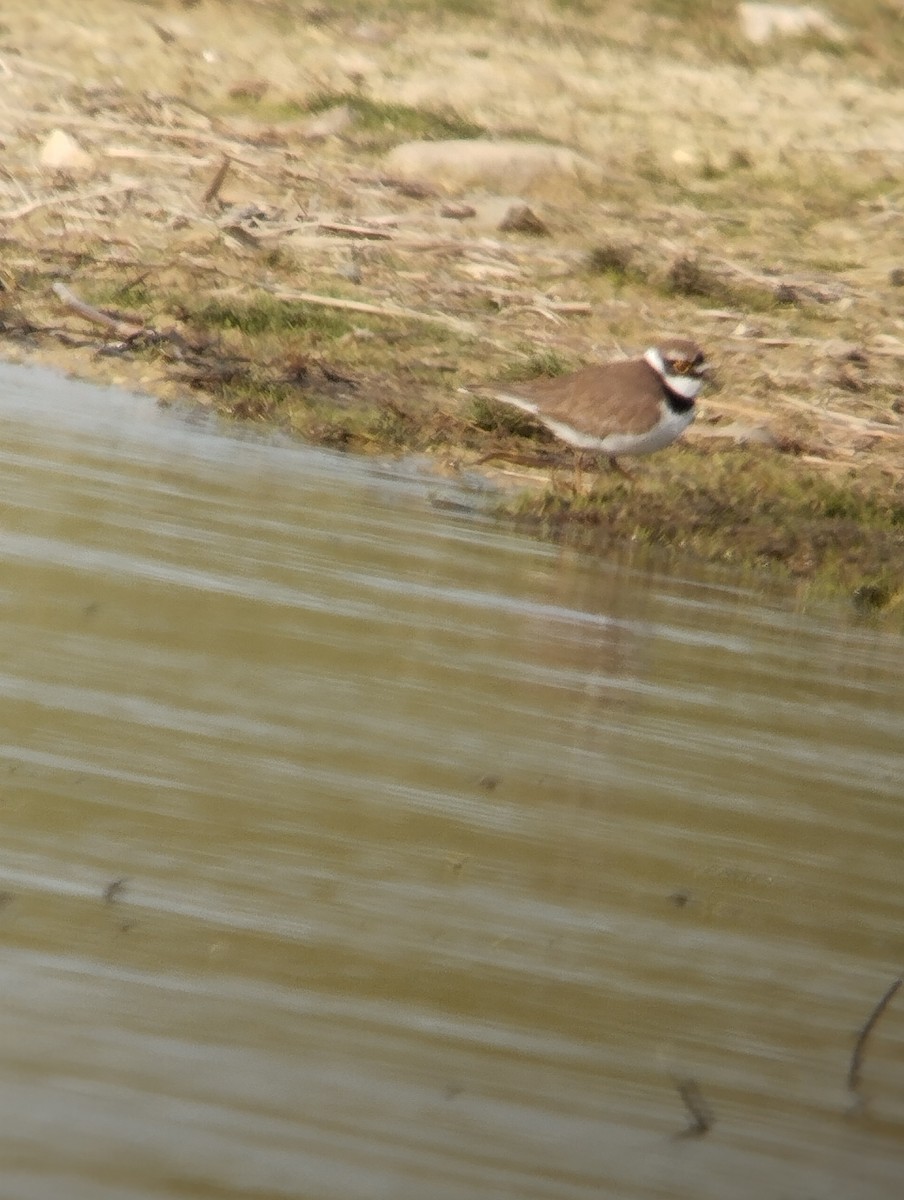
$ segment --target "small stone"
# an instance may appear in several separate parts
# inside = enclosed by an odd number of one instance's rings
[[[517,204],[510,207],[498,227],[500,231],[525,233],[534,236],[549,236],[549,230],[545,223],[537,216],[529,206],[522,204]]]
[[[564,146],[511,140],[467,139],[452,139],[437,141],[413,141],[400,144],[387,153],[383,164],[388,175],[433,183],[448,187],[471,188],[522,195],[534,188],[553,185],[559,190],[565,181],[599,184],[604,181],[604,172],[597,163]]]
[[[858,343],[839,338],[829,338],[820,349],[825,357],[864,365],[867,361],[867,357],[862,346]]]
[[[82,171],[92,169],[94,160],[79,144],[74,138],[60,129],[54,129],[43,144],[39,153],[39,160],[42,166],[55,170]]]
[[[239,80],[228,88],[228,95],[231,99],[260,102],[270,87],[267,81],[258,77]]]
[[[444,204],[441,208],[439,216],[450,219],[461,220],[472,218],[476,215],[476,210],[471,204],[452,202]]]
[[[732,329],[731,336],[739,338],[757,338],[763,336],[764,332],[763,327],[743,321]]]
[[[896,267],[889,270],[888,280],[890,285],[896,287],[900,287],[904,286],[904,268],[900,267]]]

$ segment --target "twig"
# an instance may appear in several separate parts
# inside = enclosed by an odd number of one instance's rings
[[[207,205],[213,201],[217,196],[225,180],[230,168],[231,162],[230,157],[224,153],[221,162],[213,178],[203,194],[202,199],[202,204]]]
[[[211,165],[211,159],[207,157],[202,157],[176,153],[161,152],[128,145],[111,146],[104,147],[103,153],[105,158],[143,160],[158,163],[165,163],[192,168],[199,168]]]
[[[817,302],[826,303],[836,301],[842,297],[851,293],[852,289],[842,282],[824,283],[813,279],[800,276],[770,274],[753,270],[743,265],[724,258],[713,258],[713,268],[718,272],[719,268],[731,275],[758,285],[774,293],[784,290],[794,293],[800,293]]]
[[[590,315],[592,312],[592,306],[589,302],[571,301],[550,301],[544,299],[541,303],[543,307],[553,312],[562,314],[583,315]]]
[[[714,1117],[712,1111],[704,1099],[697,1082],[693,1079],[675,1080],[676,1088],[691,1118],[687,1128],[678,1133],[676,1137],[691,1137],[702,1136],[710,1130],[714,1123]]]
[[[390,232],[370,226],[364,226],[322,221],[318,223],[318,228],[326,232],[352,237],[357,237],[375,240],[391,240],[393,236]]]
[[[525,306],[522,311],[533,312],[543,317],[552,323],[557,325],[561,325],[565,323],[563,318],[559,316],[547,306],[537,304]],[[516,309],[511,311],[518,311]]]
[[[113,294],[114,297],[120,297],[124,295],[134,288],[139,287],[146,279],[157,271],[160,267],[152,266],[145,269],[139,274],[131,278],[121,285]],[[117,265],[129,265],[117,262]]]
[[[125,889],[128,880],[124,877],[120,877],[113,880],[106,886],[103,892],[103,899],[108,904],[112,904],[116,902]]]
[[[472,324],[453,317],[438,313],[428,313],[408,308],[384,306],[358,301],[303,292],[286,291],[272,286],[261,285],[263,289],[279,299],[295,302],[300,302],[385,317],[392,319],[407,319],[423,321],[443,325],[461,333],[472,334],[476,332]]]
[[[113,331],[118,338],[125,340],[131,340],[145,331],[144,327],[116,319],[83,301],[62,282],[58,281],[52,285],[52,289],[56,296],[66,305],[86,320],[103,326]]]
[[[852,1054],[847,1079],[847,1085],[849,1090],[859,1095],[859,1087],[863,1062],[867,1040],[875,1026],[896,993],[904,982],[904,977],[899,977],[888,987],[883,995],[876,1004],[865,1022],[859,1031]]]
[[[109,185],[86,192],[72,192],[59,195],[48,196],[30,201],[16,209],[0,212],[0,221],[14,221],[31,213],[42,207],[55,206],[108,197],[118,192],[127,192],[136,190],[140,186],[136,180],[130,180],[125,183],[114,186]]]
[[[191,141],[199,145],[203,143],[236,157],[255,144],[252,139],[239,133],[229,136],[210,129],[184,125],[144,124],[141,130],[143,135],[156,141],[173,140],[180,142]],[[133,122],[108,118],[89,117],[74,113],[67,115],[67,126],[74,128],[89,128],[96,133],[107,132],[134,134]],[[4,108],[4,117],[8,120],[17,118],[32,125],[53,126],[59,123],[59,114],[55,111],[45,113],[32,109]],[[301,178],[313,178],[302,174]]]
[[[352,182],[385,187],[393,189],[410,198],[423,199],[434,197],[438,195],[437,189],[425,182],[384,175],[355,174],[349,177]]]
[[[503,447],[495,450],[490,450],[476,459],[471,465],[480,466],[492,461],[503,461],[519,466],[539,469],[552,468],[565,465],[565,456],[557,454],[553,451],[546,453],[520,453]]]
[[[507,299],[514,303],[538,310],[560,314],[588,315],[592,313],[592,306],[589,302],[575,301],[560,301],[551,299],[539,293],[532,293],[522,289],[507,288],[496,284],[477,283],[473,285],[475,290],[488,293],[494,298]]]
[[[69,72],[17,55],[15,59],[16,68],[20,71],[30,71],[36,74],[48,76],[66,81],[70,83],[75,83],[79,81],[79,77]],[[13,73],[7,69],[7,73]]]
[[[815,404],[785,396],[785,403],[792,407],[801,411],[806,411],[816,418],[821,418],[860,430],[868,431],[882,437],[900,437],[904,431],[904,427],[892,425],[885,422],[878,422],[833,409],[823,408]]]

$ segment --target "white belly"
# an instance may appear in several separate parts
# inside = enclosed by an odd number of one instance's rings
[[[640,434],[610,434],[602,438],[583,433],[564,423],[543,418],[544,424],[561,439],[580,449],[600,451],[610,456],[647,454],[663,448],[675,441],[694,419],[695,410],[677,413],[662,403],[659,423],[647,432]]]

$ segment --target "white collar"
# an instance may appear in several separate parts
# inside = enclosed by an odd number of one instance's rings
[[[643,358],[656,372],[669,390],[688,400],[694,400],[702,387],[702,381],[700,377],[670,373],[667,368],[660,352],[657,348],[653,347],[645,351]]]

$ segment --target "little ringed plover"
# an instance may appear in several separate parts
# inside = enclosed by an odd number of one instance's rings
[[[579,450],[601,452],[621,471],[617,459],[623,455],[644,455],[663,448],[675,441],[696,416],[695,402],[707,370],[704,352],[694,341],[672,337],[646,350],[642,357],[587,367],[566,375],[540,378],[519,383],[496,384],[480,390],[492,398],[530,413],[560,439]]]

